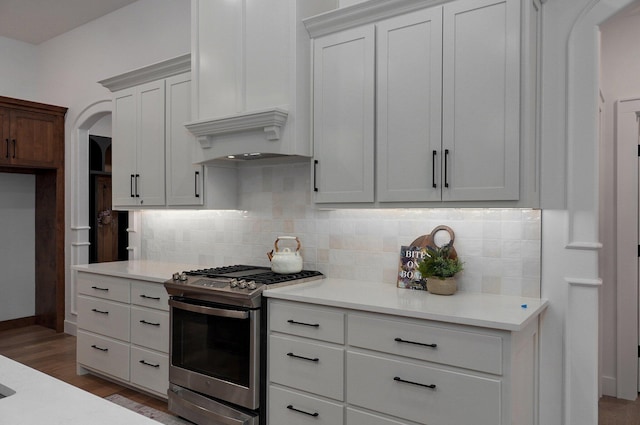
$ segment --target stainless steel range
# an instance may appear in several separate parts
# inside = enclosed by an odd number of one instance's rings
[[[262,291],[268,286],[282,286],[324,278],[320,272],[305,270],[291,274],[278,274],[265,267],[238,265],[180,272],[174,274],[172,279],[164,283],[170,296],[171,336],[169,378],[169,410],[200,425],[257,425],[265,422],[265,381],[263,372],[266,366],[266,344],[260,341],[265,341],[266,309],[262,304]]]

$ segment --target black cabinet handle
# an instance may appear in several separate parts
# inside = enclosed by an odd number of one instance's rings
[[[94,344],[95,345],[91,345],[92,348],[105,352],[108,352],[109,349],[107,348],[103,348],[98,346]]]
[[[7,139],[9,138],[5,139],[6,147],[6,156],[4,157],[9,158],[9,139]]]
[[[133,199],[135,197],[134,192],[134,180],[135,176],[136,175],[132,174],[130,176],[130,195]]]
[[[432,152],[432,186],[433,188],[437,188],[436,179],[436,162],[437,152],[438,151],[434,150]]]
[[[12,157],[15,158],[16,158],[16,139],[11,140],[13,141],[13,153]]]
[[[156,368],[158,368],[161,366],[158,364],[153,364],[145,361],[145,360],[141,360],[138,362],[144,365]]]
[[[433,343],[432,344],[416,342],[415,341],[405,340],[401,338],[396,338],[394,339],[396,342],[405,343],[416,345],[423,346],[431,348],[437,348],[437,344]]]
[[[299,359],[307,360],[313,362],[318,362],[319,360],[319,358],[311,358],[297,355],[291,352],[287,353],[287,356]]]
[[[156,300],[160,300],[160,297],[156,297],[148,296],[144,294],[141,294],[140,297],[145,299]]]
[[[95,290],[102,291],[109,291],[109,288],[105,288],[94,286],[90,287]]]
[[[288,405],[287,408],[287,409],[303,414],[314,417],[318,417],[319,415],[319,413],[315,412],[312,413],[301,410],[296,408],[292,405]]]
[[[314,160],[314,171],[313,188],[314,192],[318,192],[319,190],[317,186],[317,169],[319,162],[318,160]]]
[[[313,324],[301,322],[295,321],[291,319],[287,320],[287,322],[291,324],[301,325],[310,327],[314,327],[319,328],[320,326],[320,324]]]
[[[135,197],[140,197],[138,190],[138,184],[140,176],[139,174],[135,174]]]
[[[431,389],[435,389],[436,387],[436,385],[434,384],[430,384],[430,385],[414,382],[402,379],[399,377],[393,377],[394,381],[405,383],[417,386],[419,386]]]
[[[449,150],[447,149],[445,149],[444,168],[444,186],[448,188],[449,187],[448,178],[448,162]]]
[[[108,315],[109,313],[108,311],[104,311],[93,308],[92,311],[100,314]]]
[[[159,327],[160,325],[160,323],[157,323],[149,322],[143,319],[144,320],[140,320],[140,323],[148,325],[155,326]]]
[[[195,197],[198,198],[200,197],[198,185],[200,171],[195,171]]]

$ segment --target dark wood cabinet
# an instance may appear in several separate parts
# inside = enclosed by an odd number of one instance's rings
[[[65,269],[64,264],[65,220],[64,135],[64,119],[67,108],[10,98],[0,96],[0,172],[36,174],[35,255],[35,276],[36,294],[34,323],[55,329],[59,332],[63,331],[65,314]]]

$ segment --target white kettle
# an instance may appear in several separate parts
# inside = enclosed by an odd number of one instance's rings
[[[297,273],[301,271],[303,266],[303,260],[300,254],[301,243],[297,237],[291,236],[279,236],[274,243],[275,252],[273,250],[267,254],[271,262],[271,269],[273,272],[282,274]],[[285,248],[279,251],[278,244],[278,240],[295,240],[297,243],[297,247],[294,253],[290,248]]]

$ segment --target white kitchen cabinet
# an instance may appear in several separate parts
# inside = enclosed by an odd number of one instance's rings
[[[112,190],[114,208],[136,206],[157,206],[165,204],[165,80],[160,80],[127,89],[114,93],[113,130]]]
[[[278,293],[268,295],[268,324],[269,346],[268,369],[268,425],[290,425],[304,423],[332,423],[350,425],[400,425],[404,424],[455,425],[536,424],[537,320],[530,321],[517,331],[405,317],[400,315],[369,312],[360,295],[357,304],[359,309],[323,306],[322,299],[315,299],[313,303],[285,300],[288,296],[284,290],[281,300]],[[331,296],[328,302],[335,306],[335,297]],[[372,300],[379,296],[371,293]]]
[[[90,371],[163,398],[167,398],[169,357],[169,317],[168,296],[162,284],[78,271],[77,279],[78,319],[77,361],[80,373]]]
[[[366,26],[333,34],[314,40],[314,79],[313,84],[314,102],[314,125],[313,129],[314,149],[313,183],[317,202],[373,202],[374,198],[374,78],[375,38],[373,26]]]

